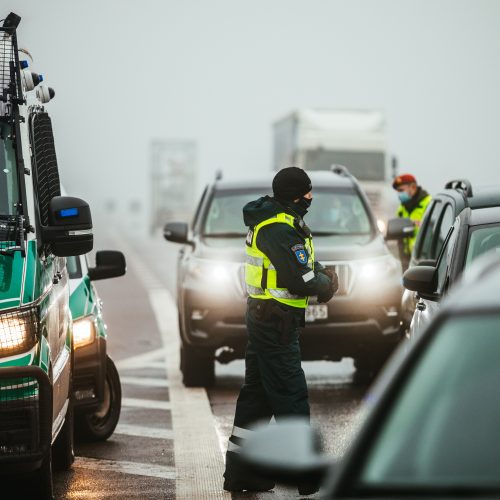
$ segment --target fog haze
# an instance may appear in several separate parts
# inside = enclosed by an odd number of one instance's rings
[[[69,191],[87,198],[96,213],[103,212],[107,200],[114,200],[125,215],[132,200],[141,200],[144,213],[149,209],[150,142],[154,139],[185,139],[198,141],[198,188],[220,168],[228,176],[270,170],[272,158],[272,122],[296,108],[308,107],[381,109],[386,113],[389,151],[399,158],[401,171],[412,171],[429,191],[438,190],[449,177],[467,176],[477,183],[488,183],[498,176],[500,108],[500,2],[494,0],[444,1],[399,0],[367,1],[216,0],[206,1],[132,1],[3,0],[2,13],[14,11],[23,17],[19,35],[20,46],[28,48],[35,58],[33,69],[44,74],[48,84],[54,87],[57,98],[48,106],[53,119],[61,174]]]

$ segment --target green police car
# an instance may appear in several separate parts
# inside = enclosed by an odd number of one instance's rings
[[[21,18],[11,12],[0,27],[0,474],[9,477],[21,473],[23,483],[33,483],[35,496],[52,499],[52,464],[68,469],[73,461],[73,398],[72,375],[74,369],[73,324],[69,304],[70,291],[66,257],[89,253],[93,246],[92,223],[89,205],[81,199],[61,195],[59,174],[51,121],[45,106],[55,95],[52,89],[41,84],[41,76],[27,68],[27,61],[20,61],[16,33]]]
[[[112,434],[118,422],[121,408],[121,387],[118,372],[113,361],[107,353],[107,329],[102,316],[102,302],[92,281],[120,276],[126,273],[125,256],[119,251],[98,251],[96,255],[96,266],[89,269],[86,256],[68,257],[67,264],[70,281],[70,307],[73,319],[74,364],[73,383],[74,404],[76,417],[75,432],[77,438],[93,441],[105,440]]]

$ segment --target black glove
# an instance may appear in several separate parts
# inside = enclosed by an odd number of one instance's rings
[[[337,273],[332,269],[330,268],[324,268],[319,271],[319,272],[323,274],[329,278],[332,284],[333,290],[333,294],[334,294],[338,291],[339,287],[339,282]]]

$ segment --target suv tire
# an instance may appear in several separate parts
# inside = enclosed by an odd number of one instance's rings
[[[215,360],[212,352],[206,353],[196,350],[189,346],[182,345],[180,350],[181,370],[183,377],[183,384],[187,387],[209,387],[213,385],[215,381]]]
[[[106,360],[106,376],[104,386],[104,400],[101,406],[96,410],[90,413],[79,415],[77,423],[77,436],[79,440],[88,442],[103,441],[109,438],[113,433],[119,420],[121,409],[121,400],[122,396],[120,378],[115,365],[111,358],[107,355]]]

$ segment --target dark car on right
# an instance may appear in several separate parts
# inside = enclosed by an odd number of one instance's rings
[[[406,289],[403,299],[403,319],[409,336],[414,337],[427,325],[439,306],[440,299],[468,266],[478,257],[490,251],[500,253],[500,186],[474,187],[466,180],[457,180],[448,182],[443,191],[434,196],[433,200],[427,211],[414,248],[409,268],[406,272],[403,279]]]

